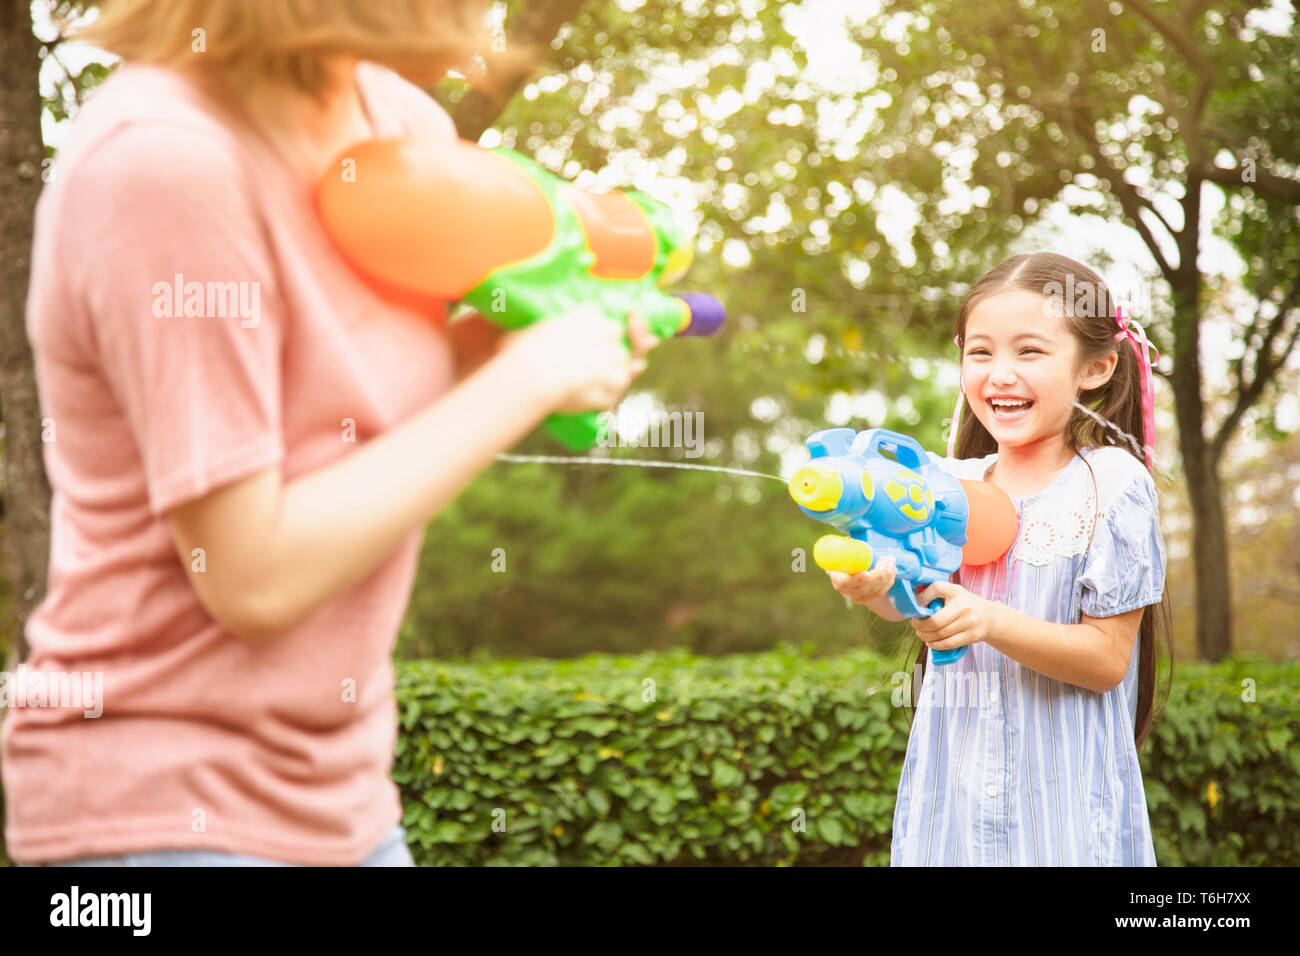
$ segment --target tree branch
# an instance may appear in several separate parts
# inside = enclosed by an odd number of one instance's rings
[[[1140,215],[1142,209],[1148,209],[1168,228],[1164,220],[1123,176],[1122,171],[1112,166],[1109,160],[1100,150],[1100,144],[1094,134],[1090,139],[1096,146],[1097,168],[1110,185],[1112,190],[1125,212],[1151,252],[1164,277],[1172,283],[1176,272],[1156,242],[1153,234]],[[1177,236],[1179,232],[1170,228],[1171,235]]]
[[[1096,164],[1103,177],[1110,183],[1112,190],[1130,220],[1148,248],[1166,280],[1173,283],[1175,271],[1156,242],[1153,233],[1140,216],[1140,209],[1147,208],[1175,238],[1179,233],[1172,229],[1164,218],[1133,186],[1123,179],[1122,173],[1111,166],[1101,149],[1101,144],[1096,134],[1096,123],[1090,112],[1081,104],[1071,100],[1052,102],[1034,99],[1031,104],[1045,116],[1070,131],[1085,144],[1096,160]],[[1009,85],[1013,74],[1005,61],[997,60],[997,65]],[[1046,69],[1041,63],[1039,68]]]
[[[1160,18],[1145,0],[1124,0],[1127,5],[1166,39],[1183,55],[1197,80],[1196,88],[1191,103],[1190,114],[1193,120],[1198,120],[1203,113],[1214,78],[1215,70],[1213,62],[1198,49],[1192,39],[1183,31],[1174,29]],[[1188,136],[1191,130],[1186,130],[1183,135]]]
[[[539,64],[532,64],[529,68],[515,71],[479,88],[471,89],[450,111],[461,138],[474,142],[495,121],[510,100],[524,85]],[[509,35],[525,45],[547,46],[565,23],[577,15],[587,0],[550,0],[550,2],[531,2],[526,4],[511,27]]]
[[[1238,395],[1232,409],[1216,431],[1210,446],[1211,460],[1217,464],[1242,417],[1259,399],[1267,385],[1289,357],[1300,337],[1300,318],[1291,328],[1285,345],[1277,355],[1273,356],[1273,343],[1284,326],[1288,316],[1300,302],[1300,278],[1297,278],[1279,306],[1278,312],[1270,322],[1260,346],[1255,352],[1254,371],[1248,384],[1239,379]],[[1257,326],[1257,317],[1251,321],[1253,326]]]
[[[1271,293],[1274,284],[1273,253],[1282,231],[1280,227],[1274,226],[1266,233],[1260,254],[1262,265],[1253,287],[1254,298],[1261,306]],[[1245,387],[1245,363],[1249,344],[1258,332],[1262,315],[1262,308],[1257,307],[1242,334],[1243,353],[1230,361],[1230,368],[1239,394]]]
[[[1273,344],[1285,324],[1287,314],[1296,306],[1297,297],[1300,293],[1300,281],[1298,281],[1279,308],[1277,313],[1269,324],[1257,353],[1253,385],[1262,377],[1267,382],[1286,359],[1290,349],[1294,343],[1296,330],[1300,328],[1300,321],[1293,330],[1288,344],[1277,359],[1273,359]]]
[[[1063,111],[1066,121],[1077,134],[1089,144],[1096,158],[1098,169],[1111,186],[1112,190],[1148,246],[1166,278],[1172,280],[1173,268],[1164,257],[1149,229],[1139,216],[1141,209],[1147,209],[1166,228],[1171,236],[1176,238],[1179,234],[1135,187],[1123,178],[1123,170],[1112,165],[1103,152],[1101,143],[1096,133],[1096,120],[1088,110],[1081,105],[1072,105]],[[1079,123],[1078,116],[1083,116],[1084,122]]]
[[[1300,181],[1277,176],[1263,169],[1256,169],[1256,182],[1247,182],[1243,180],[1240,168],[1232,169],[1223,169],[1210,162],[1201,163],[1200,171],[1203,179],[1225,186],[1229,186],[1239,189],[1248,187],[1268,197],[1300,205]]]
[[[1145,0],[1125,0],[1126,5],[1130,7],[1159,33],[1173,44],[1184,56],[1190,65],[1199,71],[1212,72],[1213,66],[1185,33],[1173,29],[1159,17]]]

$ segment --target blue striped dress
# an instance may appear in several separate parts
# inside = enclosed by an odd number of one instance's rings
[[[1135,739],[1139,642],[1135,639],[1128,672],[1119,686],[1104,694],[1043,676],[983,643],[974,644],[958,663],[939,667],[929,658],[904,761],[893,822],[891,866],[1154,866],[1156,862]],[[976,568],[963,566],[957,579],[969,591],[1049,622],[1078,623],[1081,612],[1099,619],[1160,602],[1166,560],[1154,485],[1143,464],[1122,448],[1086,448],[1040,493],[1014,501],[1021,520],[1017,542],[1004,560]],[[930,453],[940,467],[959,478],[982,479],[996,458],[944,460]]]

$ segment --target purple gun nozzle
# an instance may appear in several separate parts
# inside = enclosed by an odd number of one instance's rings
[[[716,297],[703,293],[684,293],[676,296],[685,302],[691,312],[691,319],[686,328],[677,334],[679,336],[710,336],[716,334],[726,322],[726,309]]]

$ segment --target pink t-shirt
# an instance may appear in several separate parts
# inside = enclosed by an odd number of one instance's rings
[[[334,462],[436,400],[452,383],[452,360],[440,304],[426,316],[384,302],[342,262],[316,220],[309,190],[260,134],[170,70],[129,64],[107,80],[77,117],[38,206],[27,317],[46,428],[45,461],[53,489],[48,593],[27,627],[32,672],[102,674],[102,715],[86,717],[87,707],[15,706],[11,699],[0,741],[10,855],[24,863],[175,848],[219,850],[318,865],[357,865],[403,817],[398,790],[389,777],[397,732],[391,657],[416,570],[421,534],[416,530],[366,578],[267,645],[254,648],[223,629],[201,606],[168,532],[167,510],[277,464],[287,482]],[[364,103],[378,134],[455,137],[454,124],[435,101],[389,70],[363,62],[357,73]]]

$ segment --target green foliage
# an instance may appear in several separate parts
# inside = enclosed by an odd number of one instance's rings
[[[876,390],[884,416],[856,404],[847,425],[895,427],[938,451],[954,394],[935,372],[954,355],[950,328],[962,295],[989,266],[1031,240],[1025,230],[1055,207],[1074,213],[1073,235],[1128,217],[1152,202],[1167,214],[1188,194],[1194,163],[1258,160],[1260,175],[1290,176],[1295,164],[1296,41],[1246,24],[1249,2],[1226,9],[1155,4],[1009,4],[990,17],[988,5],[937,0],[884,0],[879,11],[844,7],[833,31],[803,33],[797,4],[624,0],[587,4],[555,40],[549,57],[493,124],[501,139],[568,177],[599,170],[602,184],[638,186],[691,212],[701,241],[688,284],[715,292],[730,306],[731,322],[718,341],[664,344],[635,385],[671,407],[704,410],[708,435],[719,440],[702,462],[777,472],[802,437],[830,422],[832,399]],[[482,551],[468,551],[468,571],[447,567],[467,512],[443,516],[429,534],[412,634],[467,634],[487,619],[475,643],[513,653],[549,621],[533,652],[556,653],[680,645],[699,650],[743,650],[787,639],[847,644],[820,589],[778,583],[792,543],[789,510],[774,485],[754,508],[692,492],[680,473],[617,475],[603,469],[585,478],[567,476],[540,501],[546,509],[571,509],[642,556],[640,568],[615,560],[589,536],[568,539],[575,572],[547,571],[544,587],[488,576]],[[1294,280],[1297,236],[1293,207],[1215,180],[1230,194],[1214,228],[1243,255],[1253,295],[1280,304]],[[485,538],[527,553],[532,575],[566,527],[566,516],[547,513],[528,530],[503,532],[490,509],[472,509]],[[738,587],[700,595],[695,574],[714,580],[712,551],[684,551],[658,525],[675,508],[695,537],[726,550]],[[682,589],[740,639],[663,624]],[[581,508],[572,491],[602,484],[636,493],[647,512]],[[1174,344],[1174,300],[1156,285],[1143,321],[1160,345]],[[1111,262],[1100,249],[1092,261],[1122,283],[1150,265]],[[800,599],[797,631],[782,635],[775,626],[785,599]],[[1274,431],[1274,388],[1261,395],[1259,427]],[[481,498],[505,499],[506,479],[495,469],[476,480],[494,485]],[[1262,319],[1238,337],[1263,344],[1272,326]],[[908,203],[919,213],[909,235],[895,237]],[[1203,113],[1193,108],[1202,81],[1213,74]],[[1165,232],[1147,209],[1133,227]],[[628,599],[612,604],[591,594],[608,586]],[[1278,324],[1271,354],[1281,354],[1287,326]],[[1205,382],[1215,398],[1235,382]],[[615,571],[594,584],[591,566]],[[735,479],[709,476],[719,493]],[[1205,315],[1223,320],[1226,310],[1210,305]],[[627,456],[671,457],[643,448]],[[1201,317],[1184,308],[1183,327]],[[475,618],[469,594],[483,598]],[[445,647],[469,641],[438,636]]]
[[[778,481],[676,470],[499,463],[474,482],[430,524],[401,647],[406,657],[461,657],[484,649],[496,654],[566,657],[590,651],[624,652],[680,646],[701,654],[761,650],[785,641],[843,650],[865,643],[889,650],[900,635],[913,639],[907,625],[890,625],[843,601],[811,558],[812,545],[825,529],[801,513]],[[646,449],[645,458],[670,457],[662,450]]]
[[[399,664],[397,690],[401,728],[393,776],[403,792],[407,832],[417,862],[426,865],[719,865],[887,865],[896,792],[908,735],[908,714],[890,702],[901,681],[890,661],[866,649],[822,659],[785,649],[756,655],[698,659],[681,652],[554,662],[510,660],[471,666],[415,661]],[[1140,759],[1160,865],[1297,865],[1300,855],[1291,822],[1300,814],[1300,758],[1290,694],[1300,676],[1300,665],[1237,659],[1225,665],[1180,665],[1164,719],[1158,722]],[[1256,700],[1241,700],[1244,679],[1252,679]]]
[[[1300,661],[1278,664],[1251,658],[1234,658],[1220,665],[1179,665],[1164,719],[1153,727],[1151,744],[1143,756],[1142,770],[1159,863],[1167,866],[1300,865],[1300,844],[1295,827],[1300,815],[1300,736],[1296,728],[1294,689],[1300,679]]]
[[[836,92],[805,74],[810,55],[788,30],[780,6],[654,3],[587,4],[557,40],[556,50],[494,124],[502,140],[569,178],[600,170],[604,184],[636,186],[690,211],[701,237],[695,263],[682,285],[715,292],[729,306],[729,324],[717,340],[665,342],[633,388],[673,411],[702,412],[706,443],[701,458],[685,459],[681,448],[628,448],[618,458],[669,459],[777,473],[800,455],[804,436],[832,424],[893,427],[940,451],[954,393],[935,377],[939,347],[951,358],[952,274],[973,278],[967,254],[943,262],[929,250],[895,249],[879,228],[875,201],[888,183],[816,117],[831,105],[865,115],[857,101],[872,77],[841,77]],[[866,635],[866,614],[849,612],[818,570],[792,571],[795,547],[807,552],[823,530],[800,513],[777,482],[709,474],[600,467],[498,465],[483,473],[429,527],[402,648],[408,656],[460,656],[485,647],[495,653],[567,656],[593,650],[623,652],[679,646],[701,653],[739,652],[807,641],[829,650],[859,646],[866,637],[886,644],[903,630],[879,625],[879,634]],[[831,422],[827,402],[871,390],[881,398]],[[564,454],[540,435],[516,451],[539,454]],[[722,253],[741,248],[749,265],[729,265]],[[495,548],[505,549],[506,571],[491,570]],[[729,97],[737,109],[722,117],[716,104]]]
[[[491,865],[709,863],[883,864],[888,860],[888,835],[906,730],[905,712],[890,706],[885,660],[865,650],[830,659],[813,659],[786,652],[698,660],[680,652],[614,658],[596,656],[570,662],[506,661],[480,667],[411,662],[399,667],[398,693],[401,728],[394,778],[403,789],[408,834],[420,863]],[[791,825],[800,816],[805,822],[802,833]]]
[[[732,320],[720,341],[672,345],[655,354],[651,372],[637,383],[674,405],[694,404],[710,414],[710,433],[729,442],[717,456],[731,463],[747,431],[765,453],[742,467],[763,467],[771,460],[762,440],[773,432],[783,439],[824,426],[826,400],[832,392],[881,389],[893,403],[906,396],[911,404],[888,411],[893,424],[920,430],[923,443],[935,444],[952,398],[909,360],[945,346],[952,358],[950,279],[971,281],[970,256],[933,255],[929,244],[891,243],[881,223],[898,215],[878,202],[892,182],[863,160],[844,126],[867,136],[876,102],[859,102],[878,82],[870,70],[816,79],[816,58],[789,29],[787,4],[685,4],[664,0],[640,3],[587,4],[557,39],[555,52],[523,93],[512,100],[495,124],[504,144],[523,150],[565,176],[601,170],[603,184],[638,186],[685,211],[698,227],[701,248],[685,284],[713,291],[728,304]],[[751,403],[762,396],[775,400],[780,414],[761,422],[751,414]],[[844,124],[827,124],[824,115],[843,112]]]
[[[1123,209],[1097,157],[1142,169],[1161,190],[1186,178],[1190,125],[1178,121],[1197,78],[1152,27],[1128,7],[1012,5],[992,19],[983,5],[887,0],[879,14],[847,9],[840,37],[862,60],[837,71],[825,68],[834,51],[800,37],[797,4],[622,0],[586,4],[554,40],[546,59],[493,125],[502,140],[579,183],[636,186],[675,204],[698,228],[701,244],[685,285],[716,292],[730,307],[729,327],[716,340],[665,342],[633,388],[677,412],[703,412],[707,445],[699,462],[777,473],[790,464],[804,436],[829,424],[893,427],[940,451],[955,392],[937,372],[954,357],[950,328],[961,295],[1052,203],[1113,218]],[[485,471],[429,528],[402,645],[413,656],[464,655],[487,647],[495,653],[560,655],[679,646],[710,653],[756,650],[787,640],[840,649],[897,636],[898,628],[865,634],[865,615],[846,612],[818,572],[791,572],[792,549],[809,548],[821,530],[798,513],[775,482],[663,471],[499,465]],[[1239,29],[1244,7],[1198,12],[1191,34],[1218,70],[1198,151],[1255,151],[1261,173],[1295,167],[1296,39]],[[1243,188],[1223,209],[1215,229],[1238,247],[1264,297],[1278,302],[1295,273],[1297,235],[1277,206]],[[47,95],[52,118],[69,114],[107,73],[91,63]],[[920,211],[910,235],[895,237],[899,195]],[[833,401],[872,391],[881,397],[831,421]],[[1150,330],[1169,342],[1168,296],[1156,296]],[[619,450],[618,456],[682,460],[682,448]],[[1265,391],[1256,427],[1275,432],[1273,391]],[[532,436],[518,452],[564,453],[544,436]],[[506,9],[506,33],[513,32],[526,5],[512,1]],[[492,549],[505,548],[508,571],[491,571]],[[730,265],[722,253],[739,248],[750,262]],[[438,95],[453,102],[461,89],[450,83]],[[1291,607],[1266,597],[1277,616]],[[1161,108],[1139,111],[1144,96]]]

